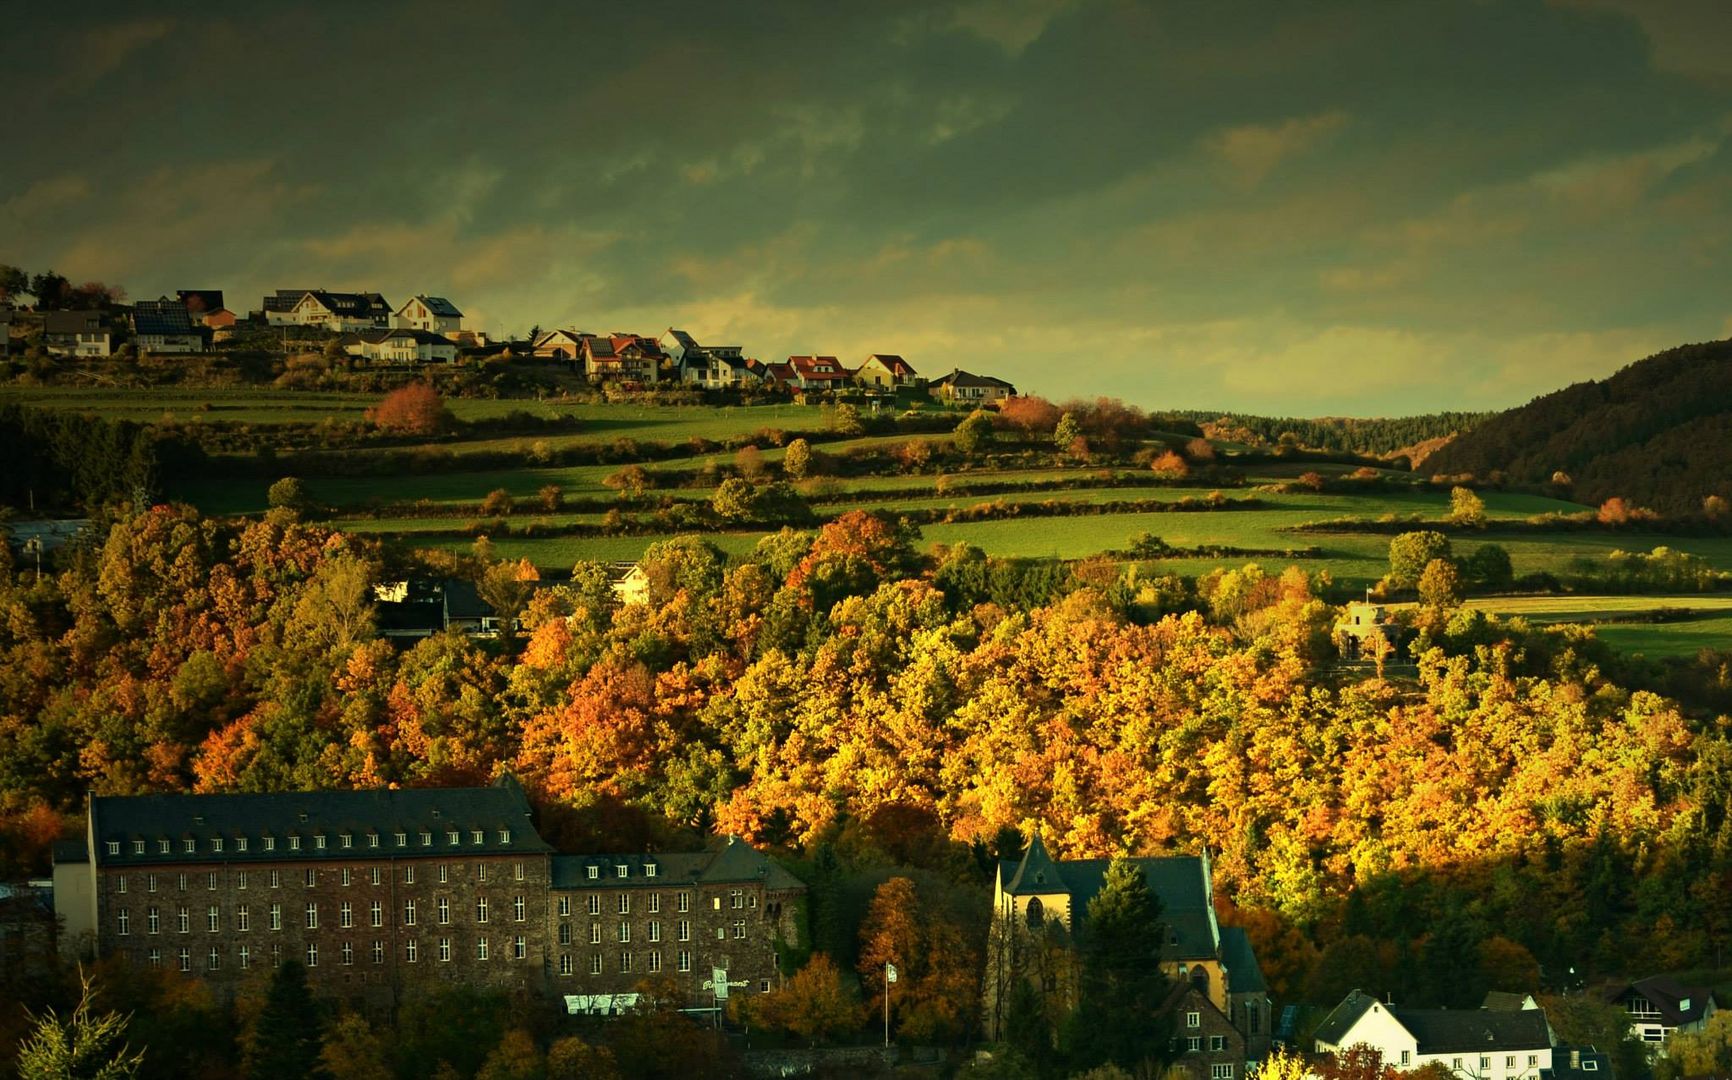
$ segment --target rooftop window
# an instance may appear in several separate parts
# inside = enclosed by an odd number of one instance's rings
[[[191,838],[184,839],[184,851],[187,853],[192,853],[196,852],[196,840]]]

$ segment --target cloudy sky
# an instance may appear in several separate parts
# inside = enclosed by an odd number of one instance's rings
[[[664,2],[471,3],[31,6],[8,15],[4,98],[15,107],[0,157],[0,261],[123,284],[134,298],[190,287],[226,289],[237,311],[277,286],[380,290],[395,303],[418,291],[449,296],[485,329],[518,334],[532,325],[658,332],[671,324],[757,355],[903,353],[922,373],[985,369],[1049,397],[1111,393],[1145,405],[1319,415],[1506,406],[1677,343],[1732,336],[1732,5],[1715,0],[1373,0],[1307,3],[966,0],[955,3]]]

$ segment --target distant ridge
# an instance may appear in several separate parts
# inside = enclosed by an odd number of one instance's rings
[[[1573,499],[1595,505],[1613,496],[1669,514],[1696,514],[1709,494],[1732,499],[1732,340],[1680,346],[1638,361],[1603,380],[1575,384],[1493,417],[1458,436],[1426,459],[1426,471],[1435,474],[1471,473],[1483,478],[1499,470],[1512,482],[1525,485],[1548,485],[1560,471],[1568,477]]]

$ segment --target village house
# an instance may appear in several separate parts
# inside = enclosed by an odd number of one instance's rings
[[[446,298],[417,295],[396,311],[394,318],[396,327],[428,331],[450,337],[461,334],[463,314]]]
[[[611,590],[616,601],[622,606],[646,605],[649,600],[649,576],[640,563],[626,562],[609,563],[608,571]]]
[[[267,306],[267,320],[273,325],[299,325],[317,327],[337,332],[358,332],[391,328],[393,309],[379,293],[346,293],[312,290],[305,293],[285,312],[271,312]]]
[[[207,345],[204,329],[195,325],[184,302],[163,297],[157,301],[138,301],[133,305],[131,319],[135,343],[139,354],[189,354],[203,352]]]
[[[916,385],[918,380],[917,374],[910,364],[899,355],[889,354],[870,354],[854,374],[857,381],[864,385],[888,389]]]
[[[237,321],[235,313],[225,307],[223,290],[177,290],[177,297],[186,309],[194,324],[214,329],[234,326]]]
[[[580,356],[584,339],[593,335],[581,331],[562,329],[544,331],[535,337],[532,343],[532,355],[539,358],[561,360],[575,360]]]
[[[852,376],[834,356],[790,356],[787,363],[792,370],[791,382],[794,387],[807,391],[833,390],[847,386]]]
[[[585,334],[581,337],[579,358],[583,361],[586,376],[593,382],[620,382],[651,385],[660,380],[663,362],[670,359],[655,339],[635,334],[616,332],[606,336]]]
[[[44,315],[43,347],[52,355],[65,357],[96,358],[109,356],[112,351],[112,337],[99,312],[85,311],[51,311]]]
[[[261,313],[268,324],[273,326],[290,325],[295,322],[290,315],[305,296],[313,290],[305,289],[279,289],[262,298]]]
[[[350,355],[380,362],[404,364],[417,363],[452,363],[457,359],[458,345],[440,334],[421,329],[395,329],[344,334],[338,340],[344,351]]]
[[[1415,1009],[1388,1004],[1354,989],[1314,1031],[1314,1051],[1319,1054],[1340,1054],[1361,1044],[1379,1052],[1384,1064],[1405,1072],[1436,1064],[1463,1080],[1539,1080],[1552,1077],[1555,1038],[1543,1010],[1536,1007],[1515,1009]]]
[[[1000,401],[1016,395],[1016,388],[1011,384],[991,376],[978,375],[955,368],[951,373],[931,383],[928,388],[933,397],[947,402],[977,404]]]
[[[761,366],[743,356],[743,347],[738,345],[702,346],[686,331],[670,328],[657,342],[672,361],[681,382],[709,389],[721,389],[759,385],[764,380]]]
[[[1627,1012],[1632,1036],[1651,1047],[1664,1045],[1675,1032],[1702,1032],[1708,1020],[1717,1010],[1710,988],[1685,985],[1667,976],[1656,976],[1611,988],[1604,999],[1620,1006]]]
[[[794,366],[787,362],[763,364],[763,384],[776,389],[791,390],[796,387],[796,372]]]
[[[1168,936],[1158,961],[1162,972],[1175,983],[1167,1001],[1177,1038],[1200,1039],[1198,1064],[1210,1067],[1198,1080],[1240,1080],[1247,1063],[1262,1059],[1270,1048],[1272,1016],[1268,989],[1244,929],[1220,926],[1215,915],[1210,860],[1205,855],[1132,858],[1160,906],[1160,919]],[[994,908],[998,926],[988,960],[985,1013],[989,1035],[1000,1038],[1011,979],[1030,979],[1064,1011],[1076,1007],[1077,956],[1073,943],[1087,935],[1086,908],[1103,887],[1110,859],[1053,861],[1037,833],[1018,861],[1000,861],[994,885]],[[1190,1026],[1190,1011],[1208,1012],[1185,1002],[1205,1002],[1239,1037],[1230,1039],[1217,1021]]]
[[[407,990],[456,982],[481,989],[527,993],[579,1012],[587,1002],[628,991],[647,974],[674,976],[691,1005],[710,1005],[715,997],[704,985],[715,968],[747,994],[768,990],[777,976],[777,945],[797,945],[796,908],[805,886],[744,843],[720,837],[701,853],[560,855],[538,835],[522,788],[508,776],[489,787],[350,790],[263,794],[92,797],[83,841],[56,847],[52,889],[67,959],[118,957],[201,984],[224,1003],[248,986],[255,967],[269,970],[289,958],[303,962],[314,992],[372,1012],[390,1009]]]

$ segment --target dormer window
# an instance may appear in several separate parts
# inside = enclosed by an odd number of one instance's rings
[[[133,852],[136,856],[145,854],[145,841],[136,839],[133,843]]]
[[[589,880],[597,880],[599,877],[599,867],[591,865],[591,866],[587,867],[587,876]]]
[[[292,851],[298,851],[300,848],[300,837],[297,835],[292,835],[288,837],[289,843],[289,849]]]
[[[323,834],[315,835],[315,848],[319,850],[325,849],[326,845],[326,838]]]
[[[378,833],[370,833],[368,837],[369,845],[370,848],[378,848],[380,840]]]
[[[248,849],[248,839],[245,837],[237,837],[236,842],[236,852],[246,852]]]
[[[447,830],[447,837],[449,845],[456,845],[460,843],[460,835],[458,830]]]
[[[657,877],[657,865],[654,863],[646,863],[644,866],[645,877]]]
[[[399,847],[404,847],[407,843],[407,834],[404,832],[397,832],[395,835],[395,844]]]
[[[120,855],[120,843],[117,841],[111,841],[106,843],[107,855],[114,856]]]
[[[219,837],[213,838],[211,842],[212,850],[219,853],[223,851],[223,839]]]
[[[629,873],[629,868],[627,864],[618,864],[616,867],[616,874],[618,878],[627,878]]]
[[[169,854],[171,850],[170,841],[166,839],[159,839],[159,854]]]
[[[511,842],[510,831],[507,829],[500,829],[498,835],[500,844],[507,845]]]
[[[352,847],[352,835],[347,833],[341,835],[341,848],[348,849]]]
[[[271,836],[265,836],[263,839],[264,851],[275,851],[275,838]]]
[[[484,841],[484,831],[478,829],[472,831],[472,843],[475,845],[481,845]]]
[[[420,842],[422,847],[427,847],[432,845],[432,833],[429,831],[422,831],[420,834]]]

